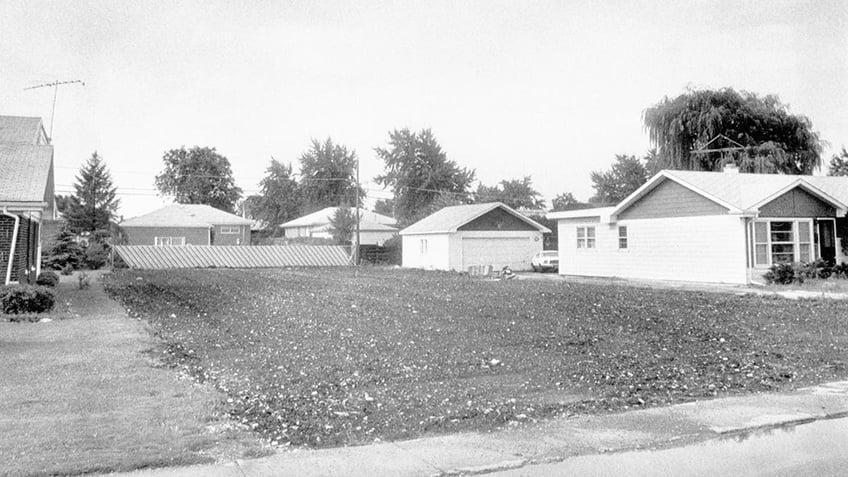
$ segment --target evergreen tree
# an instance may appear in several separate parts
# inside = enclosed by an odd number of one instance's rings
[[[114,218],[120,201],[116,197],[116,189],[113,185],[111,175],[105,163],[95,151],[83,166],[82,166],[74,184],[75,192],[67,202],[64,214],[71,232],[78,234],[84,232],[92,232],[108,229],[110,223]]]
[[[68,266],[74,269],[79,269],[85,259],[85,252],[79,243],[75,239],[75,235],[71,230],[68,223],[66,221],[59,230],[51,243],[42,251],[42,265],[46,269],[60,270]]]

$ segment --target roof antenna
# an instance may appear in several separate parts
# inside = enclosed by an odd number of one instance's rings
[[[85,87],[84,82],[80,80],[76,80],[62,81],[56,80],[56,81],[28,87],[23,90],[27,90],[40,88],[47,87],[54,87],[54,95],[51,114],[50,125],[50,130],[48,140],[49,143],[52,143],[52,137],[53,125],[58,88],[59,85],[71,84],[78,83]]]

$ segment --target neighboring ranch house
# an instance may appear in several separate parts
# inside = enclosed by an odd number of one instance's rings
[[[42,227],[45,222],[55,219],[53,150],[44,131],[40,118],[0,116],[0,278],[0,285],[18,282],[23,283],[33,283],[40,272],[40,259],[42,244]]]
[[[279,226],[284,230],[286,239],[303,238],[317,238],[332,239],[333,228],[331,224],[332,218],[341,207],[328,207],[285,223]],[[398,229],[393,226],[397,223],[393,218],[373,212],[360,209],[360,241],[362,245],[375,245],[382,246],[385,241],[397,235]],[[351,210],[354,215],[356,210]]]
[[[532,256],[543,249],[543,234],[551,231],[500,202],[446,207],[402,230],[402,267],[444,270],[467,271],[469,267],[491,265],[495,270],[507,266],[515,270],[529,270]]]
[[[848,240],[848,223],[845,218],[848,201],[848,177],[801,176],[739,173],[732,170],[721,172],[675,171],[663,170],[615,207],[610,207],[549,213],[547,217],[557,220],[560,252],[559,273],[565,275],[632,278],[744,284],[763,281],[762,276],[772,265],[784,262],[808,262],[819,258],[840,262],[845,259],[842,243]]]
[[[180,246],[185,245],[250,245],[250,230],[252,221],[207,205],[193,204],[172,204],[144,215],[129,219],[120,224],[128,245]]]

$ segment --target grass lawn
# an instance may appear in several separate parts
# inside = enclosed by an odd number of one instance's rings
[[[226,398],[211,387],[198,385],[165,368],[157,358],[161,347],[142,322],[128,318],[121,307],[105,295],[96,280],[90,289],[79,290],[75,277],[63,277],[56,294],[58,311],[46,315],[54,321],[38,323],[0,322],[0,464],[0,476],[61,475],[213,461],[220,456],[232,453],[234,458],[260,451],[258,439],[228,425],[227,414],[219,404]]]
[[[109,277],[107,288],[135,315],[145,317],[169,347],[169,359],[203,382],[209,382],[230,396],[229,413],[280,444],[319,446],[344,445],[465,430],[482,430],[564,414],[612,412],[728,394],[781,390],[848,376],[848,323],[845,302],[792,300],[544,280],[486,281],[456,274],[379,268],[360,269],[120,271]]]

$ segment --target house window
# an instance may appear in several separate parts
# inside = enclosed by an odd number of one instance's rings
[[[185,237],[158,237],[158,236],[154,238],[154,244],[157,246],[181,246],[185,245]]]
[[[220,228],[220,233],[223,234],[240,234],[241,232],[241,226],[223,225]]]
[[[627,226],[618,226],[618,249],[628,249],[628,243]]]
[[[586,248],[595,248],[596,243],[595,228],[594,226],[582,226],[577,228],[577,249]]]
[[[420,239],[420,254],[424,255],[427,254],[428,248],[427,240],[425,239]]]
[[[754,265],[759,266],[769,266],[780,263],[807,262],[812,261],[812,247],[811,220],[762,220],[754,222]]]

